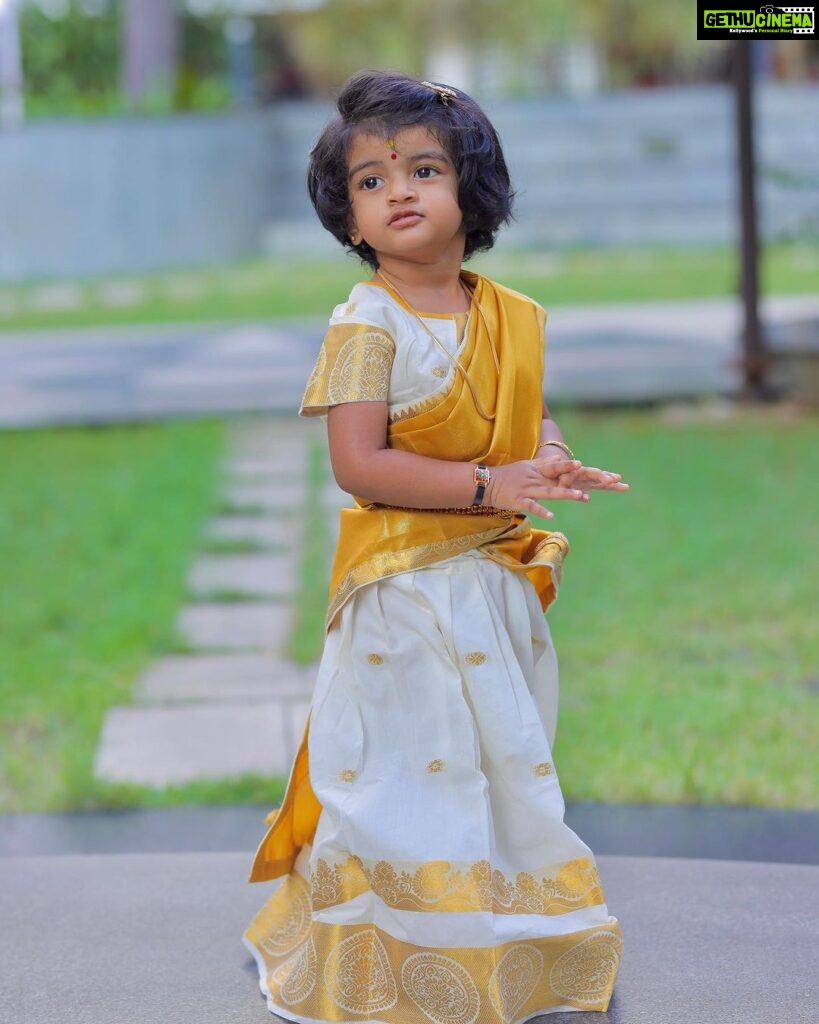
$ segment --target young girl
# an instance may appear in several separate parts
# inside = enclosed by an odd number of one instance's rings
[[[331,585],[327,635],[308,722],[282,804],[257,852],[249,880],[283,879],[244,933],[270,1010],[293,1021],[414,1024],[508,1024],[558,1010],[606,1010],[620,960],[620,925],[608,912],[592,852],[563,822],[564,803],[552,754],[557,712],[558,671],[544,611],[554,599],[568,545],[563,534],[532,529],[527,515],[554,517],[541,501],[588,500],[589,489],[627,490],[619,475],[584,466],[575,459],[541,398],[545,313],[534,301],[462,268],[464,258],[492,246],[497,230],[510,216],[512,192],[497,134],[476,102],[459,90],[384,72],[363,72],[347,82],[338,101],[339,115],[327,126],[311,154],[309,192],[323,225],[373,271],[334,312],[303,400],[301,415],[326,415],[333,472],[340,486],[355,496],[355,506],[342,511]]]

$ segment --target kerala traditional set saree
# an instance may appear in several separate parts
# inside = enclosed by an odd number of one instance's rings
[[[261,990],[271,1011],[296,1022],[416,1024],[511,1024],[559,1010],[606,1010],[621,960],[620,926],[608,912],[593,853],[563,821],[565,807],[553,756],[558,700],[557,662],[544,612],[555,598],[568,545],[563,534],[533,529],[525,517],[490,508],[422,510],[386,507],[361,496],[342,515],[332,575],[325,644],[307,723],[281,808],[273,812],[251,868],[250,881],[275,883],[242,938],[258,964]],[[387,401],[389,447],[440,459],[496,465],[533,457],[540,437],[545,313],[534,302],[481,276],[463,273],[474,299],[469,315],[419,317],[375,281],[356,285],[347,302],[336,308],[304,396],[301,414],[320,415],[342,401]]]

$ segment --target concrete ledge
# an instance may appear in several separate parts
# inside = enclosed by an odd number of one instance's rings
[[[251,857],[243,853],[11,858],[0,861],[0,961],[0,1020],[16,1024],[116,1024],[269,1024],[277,1019],[269,1014],[258,991],[255,966],[240,943],[241,932],[273,887],[245,883]],[[608,1014],[556,1014],[537,1019],[544,1024],[763,1024],[787,1019],[788,1024],[813,1024],[819,991],[816,971],[819,867],[718,861],[598,857],[607,902],[623,928],[625,954]]]
[[[819,867],[819,812],[721,806],[693,807],[642,804],[600,804],[584,802],[567,804],[565,822],[599,855],[685,858],[803,864]],[[54,813],[13,813],[0,815],[0,857],[94,853],[254,852],[264,832],[263,819],[275,803],[271,802],[263,806],[245,805],[191,806]]]

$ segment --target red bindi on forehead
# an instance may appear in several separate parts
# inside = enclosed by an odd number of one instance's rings
[[[395,160],[398,158],[397,153],[393,151],[390,155],[390,159]]]

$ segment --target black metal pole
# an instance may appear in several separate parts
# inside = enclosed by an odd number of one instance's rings
[[[741,287],[744,315],[743,338],[743,369],[745,398],[760,399],[766,397],[765,374],[767,362],[759,315],[758,248],[757,216],[755,186],[755,173],[752,70],[751,65],[751,41],[739,40],[733,43],[733,59],[736,102],[741,238]]]

